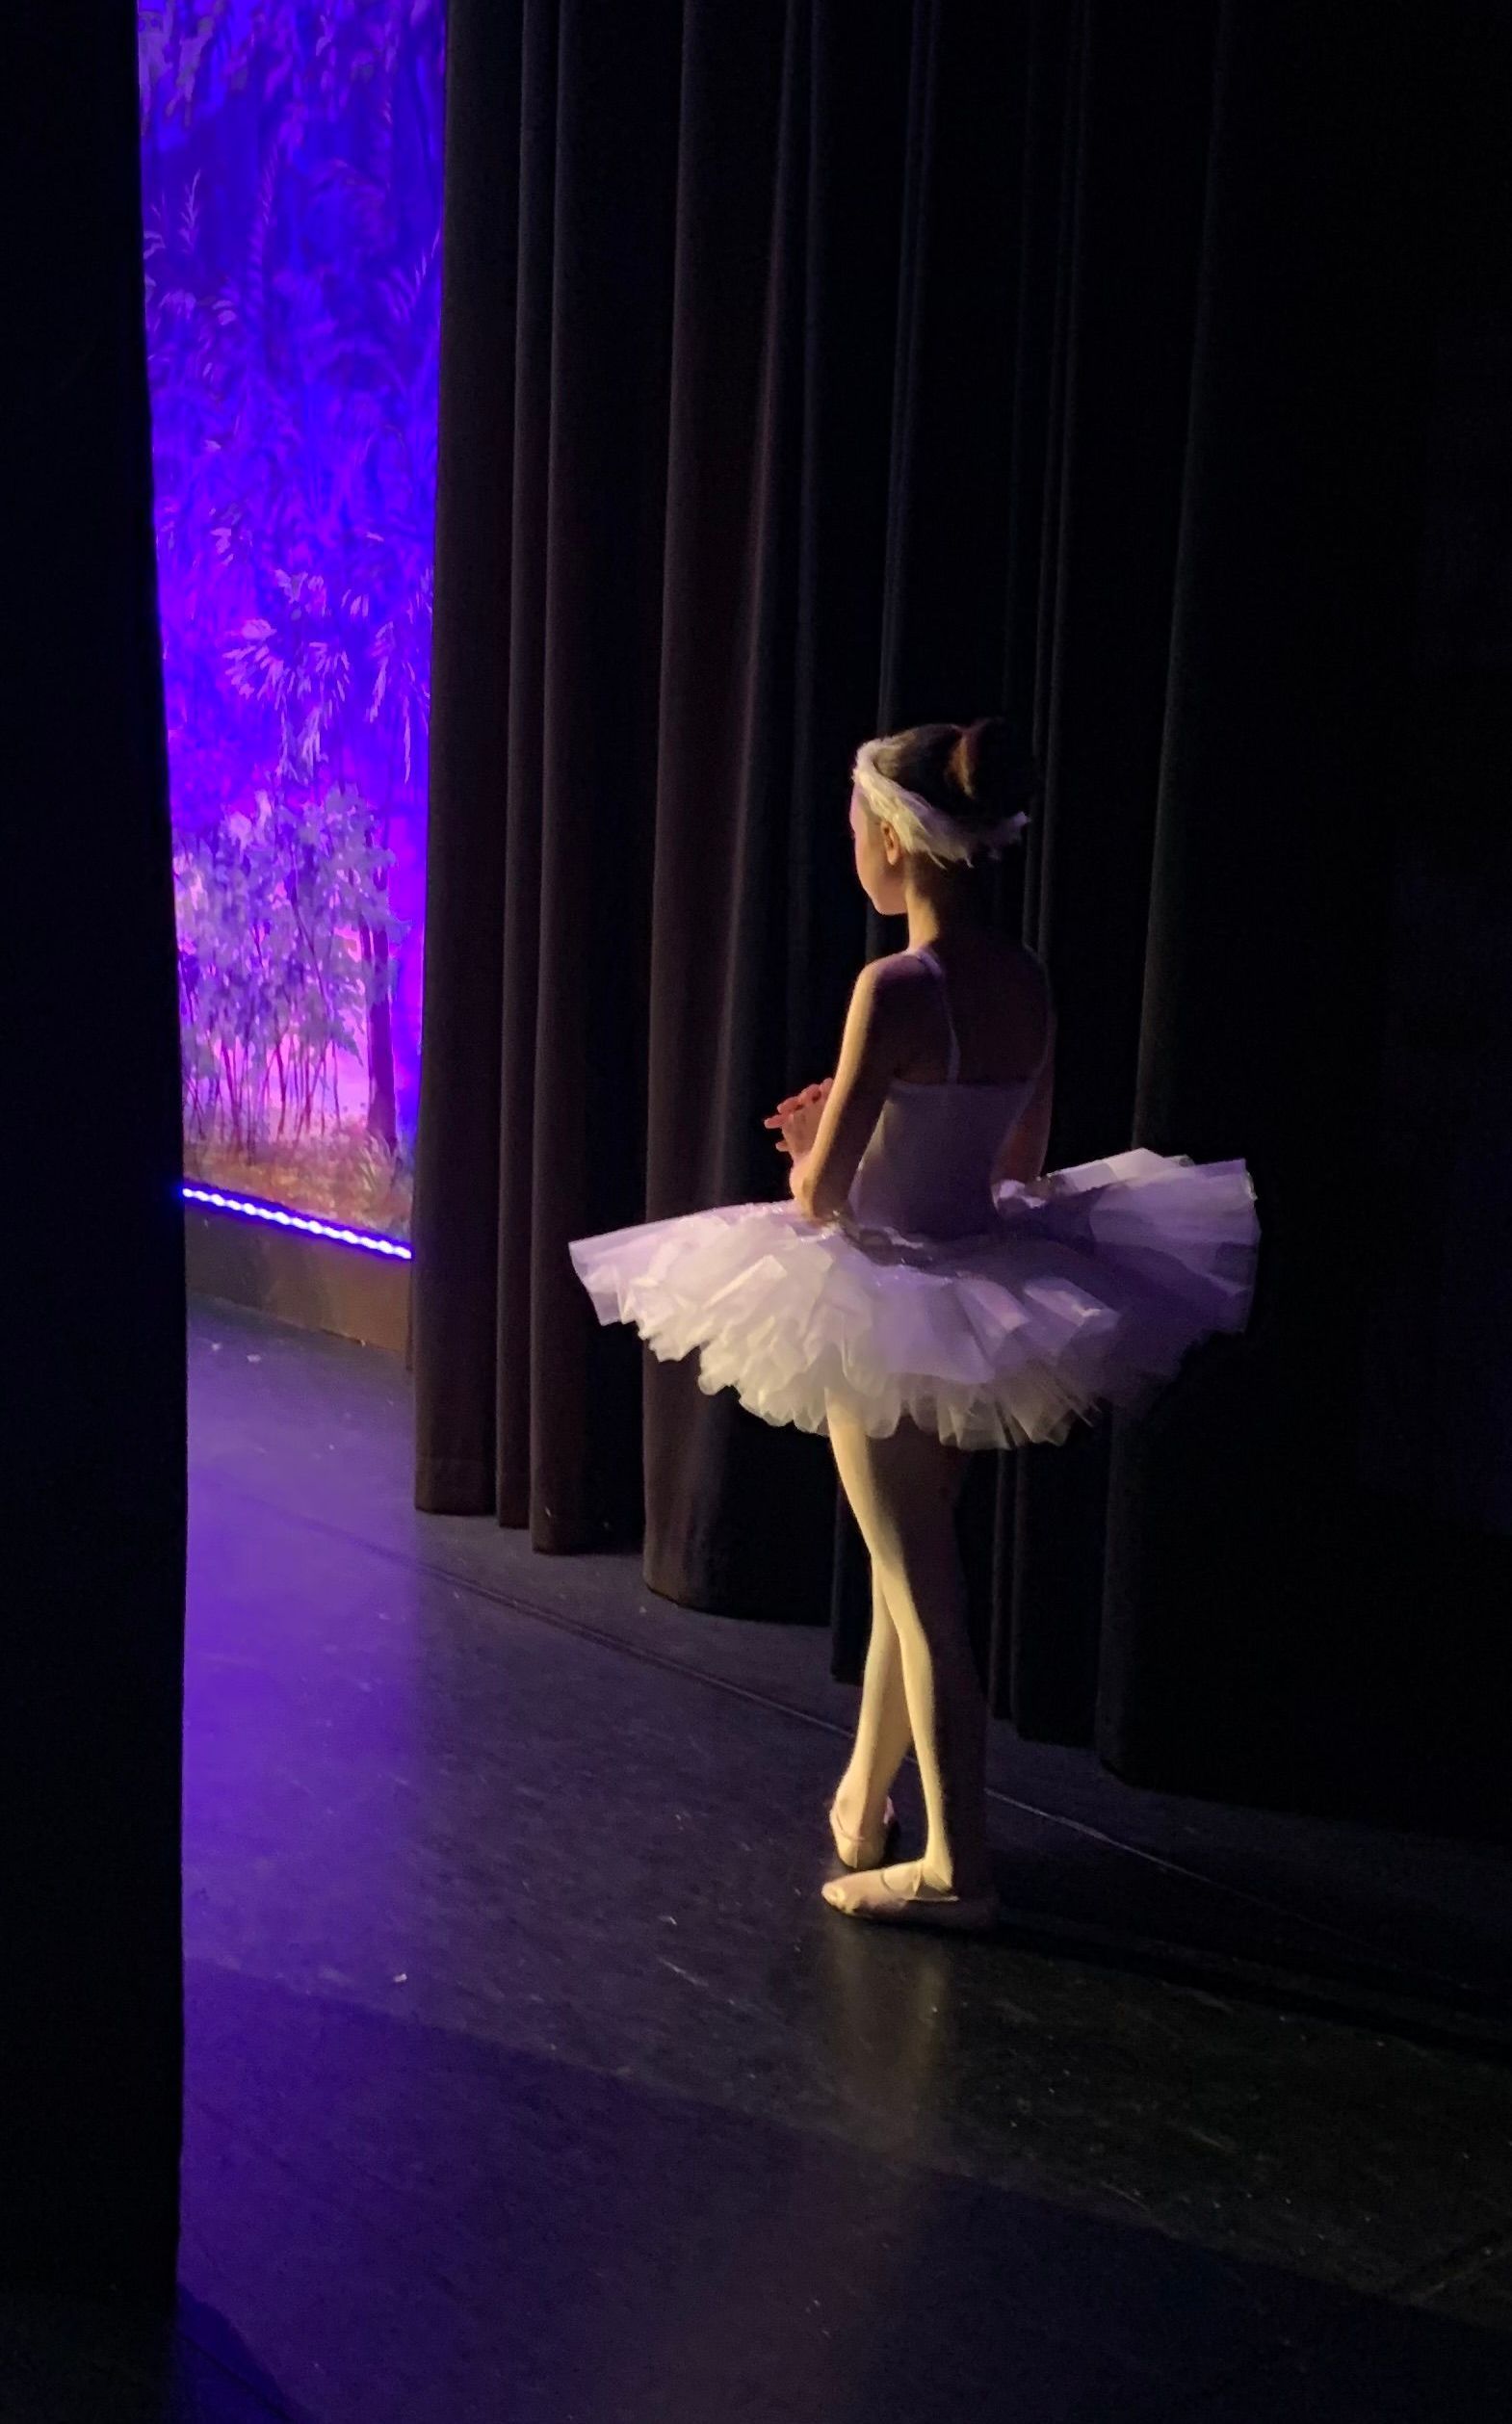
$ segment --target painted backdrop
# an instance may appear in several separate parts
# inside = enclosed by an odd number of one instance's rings
[[[218,1185],[395,1235],[407,1232],[418,1067],[437,382],[443,33],[441,0],[146,0],[139,11],[149,361],[178,909],[187,1171]]]

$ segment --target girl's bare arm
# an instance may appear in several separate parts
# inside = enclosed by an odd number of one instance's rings
[[[861,1159],[882,1110],[898,1063],[897,984],[890,982],[888,961],[873,962],[862,970],[852,993],[834,1080],[818,1121],[811,1147],[795,1155],[791,1185],[794,1197],[806,1214],[818,1220],[829,1220],[843,1209]]]

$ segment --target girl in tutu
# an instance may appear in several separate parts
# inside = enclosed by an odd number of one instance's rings
[[[1133,1151],[1041,1177],[1051,1119],[1056,1020],[1046,971],[1033,953],[992,928],[978,868],[1023,836],[1034,777],[998,718],[971,725],[934,724],[866,743],[855,760],[850,808],[857,877],[877,912],[908,919],[908,949],[864,967],[854,988],[834,1077],[783,1102],[768,1121],[791,1163],[790,1200],[718,1208],[574,1242],[571,1256],[602,1319],[630,1321],[661,1357],[698,1353],[703,1389],[732,1388],[754,1414],[826,1434],[872,1563],[873,1618],[855,1742],[828,1815],[845,1874],[823,1888],[829,1906],[851,1917],[980,1929],[998,1916],[985,1824],[986,1709],[969,1641],[953,1515],[970,1451],[1063,1438],[1106,1404],[1139,1409],[1202,1336],[1245,1325],[1259,1231],[1246,1165]],[[911,1745],[922,1776],[927,1831],[921,1859],[898,1864],[891,1786]]]

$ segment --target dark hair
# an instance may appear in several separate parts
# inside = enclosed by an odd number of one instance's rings
[[[927,802],[966,831],[990,829],[1017,811],[1030,809],[1042,787],[1039,770],[1032,755],[1019,744],[1006,719],[991,716],[965,726],[952,723],[925,724],[889,737],[876,754],[879,770]]]

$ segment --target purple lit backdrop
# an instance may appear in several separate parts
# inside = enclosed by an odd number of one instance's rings
[[[418,1070],[437,379],[443,33],[441,0],[171,0],[139,9],[147,296],[159,561],[178,895],[187,1169],[195,1176],[380,1231],[406,1232]]]

